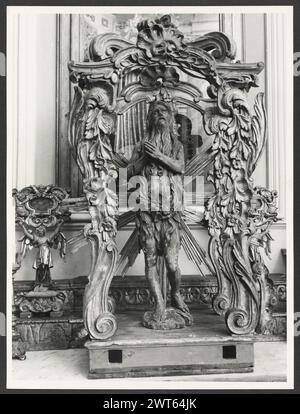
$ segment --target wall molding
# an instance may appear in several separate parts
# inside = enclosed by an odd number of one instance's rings
[[[267,184],[270,189],[278,190],[278,216],[280,220],[286,222],[286,138],[288,129],[287,124],[289,117],[287,101],[287,77],[289,61],[286,49],[286,26],[285,15],[280,13],[271,13],[265,15],[266,59],[266,105],[268,117],[267,165]]]
[[[116,304],[119,309],[153,305],[147,280],[145,276],[128,275],[124,277],[115,274],[110,289],[110,294],[115,300]],[[217,279],[212,275],[206,275],[205,279],[196,275],[182,275],[181,291],[187,304],[197,307],[202,304],[207,304],[211,305],[213,297],[218,293]],[[64,291],[69,299],[68,304],[68,312],[74,313],[82,311],[83,292],[88,281],[88,276],[79,276],[73,279],[61,279],[53,280],[53,290]],[[279,302],[286,302],[286,279],[284,274],[271,274],[270,276],[273,282],[278,298]],[[34,285],[34,280],[28,280],[24,281],[14,281],[14,290],[16,298],[24,292],[32,291]]]
[[[8,15],[8,38],[10,42],[8,50],[8,57],[7,62],[8,68],[7,72],[8,84],[8,100],[7,105],[8,119],[7,126],[8,140],[11,144],[12,151],[11,156],[11,160],[13,169],[12,174],[12,187],[23,187],[32,182],[35,182],[35,167],[36,139],[35,141],[36,129],[35,119],[36,111],[36,101],[35,97],[36,85],[35,81],[36,77],[36,50],[35,46],[37,39],[37,22],[36,15],[27,14],[23,15],[12,13]]]
[[[56,52],[56,146],[55,184],[61,187],[71,189],[72,195],[76,196],[79,192],[81,179],[79,170],[71,154],[68,139],[68,119],[73,97],[73,86],[69,79],[69,75],[68,64],[70,60],[79,60],[80,56],[80,16],[75,14],[58,14],[56,20],[56,43],[57,47]]]

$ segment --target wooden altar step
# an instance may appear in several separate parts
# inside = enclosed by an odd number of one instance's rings
[[[150,330],[142,326],[140,314],[133,312],[123,315],[118,315],[118,330],[114,337],[106,341],[88,341],[85,345],[89,353],[89,378],[145,377],[150,376],[195,375],[204,374],[253,372],[254,363],[253,336],[240,338],[228,335],[225,326],[220,317],[212,315],[210,310],[206,309],[200,314],[195,315],[193,326],[171,331]]]

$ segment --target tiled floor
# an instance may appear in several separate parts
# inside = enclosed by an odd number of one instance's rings
[[[282,342],[259,342],[254,345],[255,359],[255,368],[253,373],[239,374],[221,374],[173,377],[137,378],[90,380],[87,378],[88,370],[88,355],[86,349],[79,349],[52,351],[42,351],[28,352],[26,361],[13,361],[12,366],[12,379],[16,388],[79,388],[115,389],[126,388],[136,389],[139,388],[146,389],[154,384],[156,389],[161,389],[169,387],[176,388],[176,384],[182,388],[196,388],[198,383],[201,389],[201,383],[210,381],[231,382],[279,382],[286,381],[286,343]]]

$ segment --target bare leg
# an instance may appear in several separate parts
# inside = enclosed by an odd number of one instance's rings
[[[180,293],[181,275],[180,270],[178,266],[178,258],[180,247],[180,239],[179,230],[175,229],[167,245],[165,251],[165,255],[167,272],[167,276],[171,287],[171,306],[183,313],[186,320],[186,324],[188,325],[192,324],[192,319],[188,307],[185,303]]]
[[[143,321],[143,325],[148,328],[161,330],[182,328],[186,326],[191,324],[188,314],[188,307],[186,312],[183,307],[185,306],[178,291],[178,299],[175,306],[178,309],[169,308],[171,309],[166,309],[165,304],[162,293],[158,275],[157,268],[156,264],[151,266],[146,265],[146,274],[150,288],[152,294],[155,300],[155,311],[148,311],[144,314]],[[178,308],[180,308],[179,302],[180,298],[182,302],[181,305],[182,310]],[[145,255],[146,262],[147,264],[147,259]]]
[[[144,244],[145,262],[145,271],[151,291],[155,301],[155,307],[154,311],[149,311],[144,314],[143,321],[143,325],[148,328],[161,330],[182,328],[186,325],[185,318],[173,309],[166,309],[161,288],[157,267],[157,256],[155,239],[148,236]]]
[[[171,305],[175,308],[182,310],[184,312],[189,312],[189,310],[182,297],[180,293],[181,272],[180,271],[178,267],[176,271],[167,271],[167,275],[171,288]]]
[[[156,313],[158,317],[163,315],[165,310],[165,307],[158,276],[156,262],[154,265],[150,266],[146,265],[145,273],[149,283],[151,292],[154,297],[155,301],[155,313]]]
[[[153,329],[158,329],[163,322],[165,315],[165,306],[161,289],[157,267],[157,252],[156,241],[153,232],[154,232],[154,228],[148,224],[147,228],[148,232],[142,235],[141,240],[142,247],[144,252],[145,260],[145,274],[147,278],[149,285],[150,291],[154,299],[155,303],[155,310],[146,312],[143,319],[143,324],[147,327]],[[142,227],[142,231],[147,229]]]
[[[170,309],[166,309],[157,268],[157,257],[158,253],[156,237],[154,232],[159,230],[155,229],[153,223],[149,222],[149,217],[146,216],[144,221],[141,226],[140,235],[140,239],[145,257],[145,271],[151,291],[155,301],[155,307],[154,311],[147,311],[144,315],[143,320],[143,324],[146,328],[163,330],[183,328],[187,325],[185,316],[183,311],[176,310],[172,308]]]

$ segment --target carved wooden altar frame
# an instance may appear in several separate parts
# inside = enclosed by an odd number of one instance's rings
[[[84,190],[92,222],[84,228],[82,235],[77,241],[82,246],[83,238],[91,243],[92,263],[84,300],[84,323],[91,339],[106,340],[114,334],[117,328],[112,301],[108,295],[110,284],[118,266],[125,260],[129,264],[135,259],[127,245],[119,261],[115,238],[118,229],[133,219],[131,211],[118,216],[118,196],[109,187],[110,181],[117,177],[119,168],[125,165],[124,160],[112,147],[110,138],[115,131],[118,117],[140,102],[149,102],[155,99],[167,99],[174,104],[179,103],[195,108],[201,114],[206,131],[215,137],[211,149],[212,167],[208,177],[216,189],[207,203],[205,213],[210,239],[207,258],[192,237],[187,237],[185,245],[190,259],[197,263],[202,262],[217,277],[218,291],[213,303],[214,311],[224,317],[229,333],[240,335],[259,333],[268,334],[273,323],[272,308],[275,302],[274,290],[263,259],[262,250],[269,254],[270,237],[269,230],[277,215],[276,193],[254,185],[252,176],[266,141],[266,117],[263,94],[258,93],[252,111],[248,98],[249,90],[257,85],[257,76],[263,69],[263,64],[234,63],[235,51],[234,43],[222,32],[210,33],[189,44],[185,43],[182,33],[173,25],[168,15],[154,21],[139,22],[137,44],[132,44],[113,34],[106,34],[95,37],[90,44],[90,61],[81,63],[69,62],[71,80],[75,85],[75,94],[69,121],[69,140],[74,157],[83,176]],[[207,81],[207,96],[191,85],[181,81],[178,71]],[[198,175],[203,171],[203,159],[199,159]],[[134,243],[134,233],[129,243]],[[187,225],[186,234],[190,235]]]

